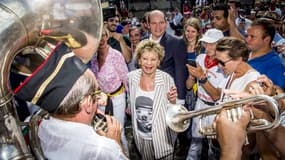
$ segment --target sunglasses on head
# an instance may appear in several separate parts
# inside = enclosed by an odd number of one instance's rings
[[[226,64],[227,63],[231,61],[233,59],[230,59],[226,61],[223,62],[223,61],[217,59],[217,63],[222,65],[224,67]]]

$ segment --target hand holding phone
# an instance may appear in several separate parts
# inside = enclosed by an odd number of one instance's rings
[[[194,67],[197,67],[196,61],[192,59],[188,59],[188,64]]]

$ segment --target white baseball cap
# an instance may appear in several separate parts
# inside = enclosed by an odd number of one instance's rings
[[[219,40],[224,37],[223,32],[217,29],[213,28],[212,29],[208,29],[206,32],[199,41],[205,42],[208,43],[214,43],[218,41]]]

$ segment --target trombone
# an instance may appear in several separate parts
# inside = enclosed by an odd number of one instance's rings
[[[251,119],[247,129],[248,132],[254,132],[254,131],[270,129],[279,126],[280,122],[280,111],[279,106],[277,100],[285,98],[285,93],[271,97],[266,95],[257,95],[236,100],[229,101],[212,107],[203,109],[196,111],[189,111],[184,107],[180,105],[176,104],[169,106],[166,115],[166,122],[169,127],[173,130],[177,132],[183,132],[189,127],[190,123],[190,119],[196,117],[200,116],[200,121],[199,125],[201,134],[207,136],[211,136],[216,135],[215,129],[211,126],[202,126],[202,118],[212,115],[216,115],[224,109],[231,110],[231,117],[235,116],[242,113],[233,113],[233,111],[241,112],[242,106],[247,105],[255,105],[265,103],[272,108],[273,112],[273,116],[274,118],[272,122],[265,119],[255,119],[252,114]]]

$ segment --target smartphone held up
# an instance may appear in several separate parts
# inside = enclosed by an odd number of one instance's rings
[[[196,61],[192,59],[188,59],[188,64],[194,67],[197,67]]]

